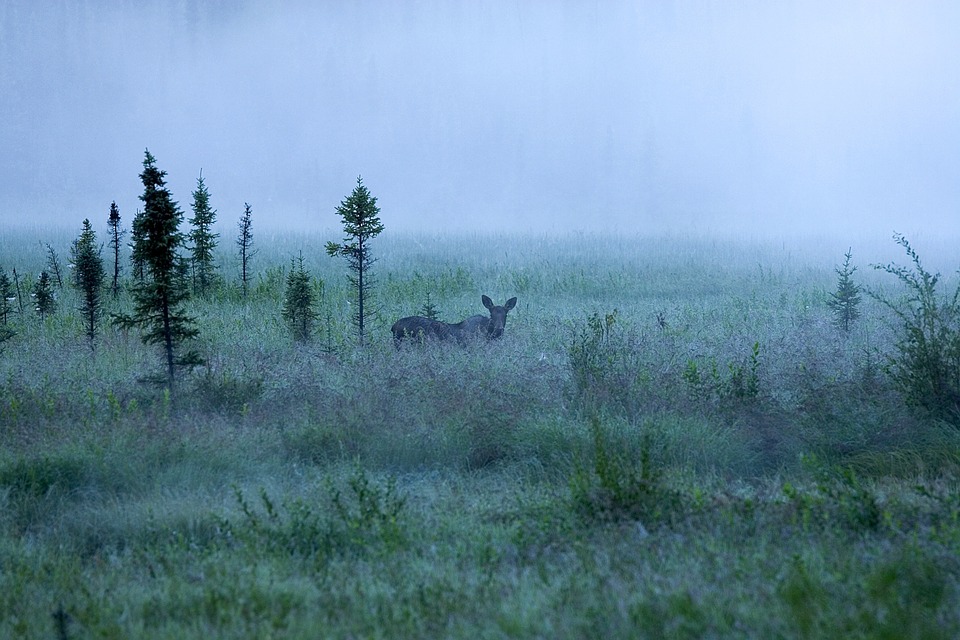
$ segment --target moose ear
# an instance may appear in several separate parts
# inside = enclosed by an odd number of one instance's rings
[[[512,310],[517,303],[517,299],[518,298],[514,297],[510,299],[505,303],[504,308],[508,311]]]
[[[482,302],[485,308],[490,309],[491,309],[494,305],[491,299],[486,295],[482,295]]]

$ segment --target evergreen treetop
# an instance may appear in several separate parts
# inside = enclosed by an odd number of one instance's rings
[[[81,292],[81,304],[79,308],[83,318],[87,336],[92,342],[96,335],[97,322],[102,313],[102,300],[101,293],[103,281],[105,275],[101,253],[101,249],[97,244],[96,236],[89,219],[84,219],[81,234],[71,247],[72,262],[74,270],[73,280],[75,285]]]
[[[341,217],[345,235],[343,243],[327,242],[325,251],[331,256],[342,256],[347,258],[349,267],[352,273],[348,278],[355,291],[357,303],[353,318],[354,323],[358,330],[360,344],[364,342],[365,320],[374,314],[369,301],[373,286],[373,280],[368,273],[374,261],[369,246],[369,241],[383,231],[384,227],[379,218],[380,210],[377,206],[377,198],[373,197],[362,181],[362,177],[358,177],[356,186],[351,195],[342,201],[335,211]]]
[[[145,189],[140,198],[144,203],[144,208],[141,231],[145,241],[143,245],[143,257],[149,276],[159,285],[170,287],[176,278],[179,258],[178,249],[183,245],[184,237],[179,229],[183,215],[166,186],[165,177],[167,173],[156,167],[156,160],[147,149],[145,153],[144,168],[140,176]],[[177,292],[178,296],[177,302],[187,297],[186,292]]]
[[[12,303],[16,297],[12,282],[4,269],[0,269],[0,322],[5,325],[7,324],[9,315],[15,311]]]
[[[302,252],[298,260],[293,261],[287,279],[282,314],[290,327],[297,341],[308,341],[313,333],[313,327],[316,316],[313,308],[314,302],[314,294],[311,286],[309,274],[304,267]]]
[[[62,270],[59,256],[52,246],[48,243],[46,244],[47,254],[48,277],[51,277],[51,281],[56,283],[59,288],[63,289],[63,283]]]
[[[135,308],[132,316],[123,315],[115,316],[115,322],[122,326],[136,326],[141,328],[143,343],[162,345],[165,352],[168,388],[173,388],[176,366],[191,366],[202,362],[194,351],[177,358],[175,353],[182,342],[198,335],[194,318],[187,316],[180,307],[190,294],[183,277],[183,261],[179,254],[184,238],[179,229],[182,213],[166,187],[165,172],[156,168],[155,159],[147,149],[140,177],[144,186],[143,200],[144,208],[142,215],[134,223],[135,233],[138,237],[135,251],[143,262],[145,279],[134,289]]]
[[[119,257],[121,241],[127,230],[121,229],[121,218],[117,204],[114,200],[111,204],[107,224],[108,224],[109,246],[113,252],[114,264],[113,274],[111,284],[112,295],[117,296],[119,291],[119,280],[121,269]]]
[[[211,285],[215,269],[214,258],[214,253],[219,235],[212,232],[212,227],[216,220],[216,210],[210,206],[210,195],[203,178],[201,170],[193,196],[192,210],[195,216],[188,221],[194,227],[188,236],[191,243],[192,262],[196,279],[195,288],[201,294],[205,293]]]
[[[34,288],[33,295],[35,302],[35,310],[42,322],[48,315],[55,313],[57,305],[52,286],[52,281],[47,271],[43,269]]]
[[[365,241],[376,236],[383,231],[384,227],[379,218],[380,210],[377,206],[377,198],[372,196],[362,181],[362,177],[357,177],[357,185],[349,197],[342,201],[335,211],[341,217],[345,236],[343,244],[328,242],[326,246],[328,254],[332,256],[339,255],[352,256],[362,252]]]
[[[237,242],[240,252],[241,280],[241,284],[243,296],[247,297],[250,277],[250,260],[258,252],[253,248],[252,221],[252,210],[250,204],[246,203],[244,205],[245,209],[238,226],[240,233],[238,237]]]
[[[852,276],[857,269],[855,266],[851,266],[852,250],[848,250],[842,267],[835,268],[838,278],[837,292],[830,294],[831,298],[826,302],[834,313],[834,324],[844,331],[849,331],[854,321],[860,317],[859,305],[861,301],[861,288],[854,281]]]

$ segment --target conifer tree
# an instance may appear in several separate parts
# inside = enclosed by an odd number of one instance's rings
[[[74,281],[82,296],[79,309],[83,319],[86,333],[92,344],[96,336],[97,323],[102,313],[102,286],[105,274],[101,254],[101,248],[97,244],[96,235],[89,220],[84,219],[81,234],[71,247],[71,254],[74,271]]]
[[[132,221],[131,232],[131,236],[129,246],[131,250],[131,265],[133,278],[138,283],[143,283],[145,275],[144,242],[145,238],[144,223],[144,212],[137,210]]]
[[[11,281],[7,275],[4,269],[0,269],[0,322],[2,322],[2,327],[0,327],[0,342],[4,342],[13,336],[14,332],[7,327],[9,317],[14,311],[13,303],[16,295]]]
[[[48,277],[52,276],[51,281],[56,284],[58,288],[62,289],[63,285],[62,270],[59,257],[57,253],[49,243],[46,244],[47,254]]]
[[[439,313],[437,307],[432,301],[430,292],[426,291],[426,300],[423,307],[419,313],[422,316],[434,320],[439,320]]]
[[[212,284],[216,268],[214,261],[214,253],[219,235],[212,232],[212,227],[216,220],[216,211],[210,205],[210,195],[203,178],[201,170],[193,196],[192,210],[195,216],[189,220],[193,228],[189,235],[189,239],[192,244],[191,249],[194,278],[194,290],[200,295],[205,295]]]
[[[47,271],[43,269],[34,288],[33,295],[35,302],[35,311],[43,322],[47,316],[55,313],[57,305],[53,290],[53,286],[52,281]]]
[[[851,267],[852,250],[848,250],[845,256],[845,261],[842,267],[834,269],[838,275],[838,284],[836,293],[831,293],[831,298],[826,302],[834,313],[834,323],[836,327],[845,331],[849,331],[854,321],[860,317],[859,306],[861,301],[860,286],[854,282],[852,277],[857,267]]]
[[[378,216],[380,211],[376,205],[377,200],[362,183],[362,177],[358,177],[356,187],[348,198],[342,201],[336,212],[342,219],[345,235],[343,244],[328,242],[325,247],[328,255],[346,257],[352,274],[347,277],[354,290],[357,303],[353,317],[353,321],[358,330],[360,345],[364,342],[365,321],[374,314],[370,298],[374,282],[369,270],[375,261],[370,250],[370,240],[383,231],[384,227]]]
[[[173,390],[177,366],[192,366],[202,363],[197,353],[191,351],[178,357],[177,354],[183,342],[198,335],[194,318],[187,316],[181,307],[190,294],[182,276],[183,261],[177,252],[183,245],[183,234],[178,230],[183,215],[166,186],[164,178],[167,174],[156,167],[156,160],[147,149],[140,177],[144,186],[144,194],[140,197],[144,204],[144,208],[138,231],[140,236],[136,246],[143,260],[144,280],[134,288],[135,311],[133,315],[116,315],[113,322],[124,327],[139,327],[143,332],[142,337],[143,343],[161,345],[165,356],[166,379],[167,387]]]
[[[19,276],[18,276],[16,268],[13,268],[12,270],[16,292],[16,296],[18,304],[18,310],[22,317],[24,311],[23,296],[20,284]]]
[[[287,277],[285,295],[282,311],[282,316],[287,322],[297,341],[308,341],[313,333],[313,327],[316,315],[313,309],[314,297],[311,286],[309,273],[304,269],[302,252],[298,260],[292,262],[290,271]]]
[[[0,269],[0,320],[4,325],[8,323],[8,317],[14,310],[12,303],[15,298],[15,293],[12,283],[4,269]]]
[[[121,271],[120,258],[120,248],[123,237],[126,233],[126,230],[121,228],[121,217],[115,201],[113,201],[110,207],[110,211],[107,223],[108,227],[109,245],[113,253],[113,263],[114,261],[113,275],[111,283],[111,292],[114,298],[119,294],[119,279]]]
[[[252,246],[253,242],[252,229],[252,210],[249,204],[245,203],[245,210],[239,222],[239,228],[240,234],[237,240],[237,244],[239,248],[241,273],[241,284],[243,297],[246,298],[248,292],[250,277],[250,260],[257,252]]]

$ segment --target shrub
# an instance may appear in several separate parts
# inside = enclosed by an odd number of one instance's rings
[[[700,401],[726,401],[730,400],[743,401],[755,399],[759,396],[760,342],[754,342],[749,357],[740,361],[732,361],[727,364],[727,374],[722,374],[716,360],[711,360],[708,366],[701,367],[696,360],[689,359],[681,375],[688,387],[691,397]]]
[[[609,442],[599,417],[594,416],[589,423],[593,444],[593,454],[586,464],[579,464],[571,479],[571,494],[575,508],[587,517],[602,520],[642,519],[652,522],[670,521],[683,510],[683,502],[680,494],[665,485],[661,470],[651,459],[652,441],[648,433],[641,440],[638,460],[631,459],[630,453],[616,448]]]
[[[638,388],[650,377],[641,350],[633,337],[620,329],[618,310],[602,315],[594,313],[587,318],[586,325],[578,328],[566,351],[572,375],[574,401],[587,411],[613,411],[632,416],[638,413],[641,395]]]
[[[260,556],[265,552],[283,556],[290,554],[323,563],[335,556],[398,551],[407,541],[405,530],[406,499],[400,494],[392,477],[382,483],[372,480],[358,464],[346,480],[346,488],[339,486],[330,478],[325,484],[325,492],[315,500],[295,499],[285,500],[278,506],[261,487],[260,494],[261,508],[256,508],[248,502],[239,488],[235,488],[235,496],[244,517],[238,524],[223,520],[221,526],[228,537],[239,540]]]
[[[915,545],[909,544],[900,550],[885,557],[867,570],[860,585],[855,586],[858,592],[855,605],[850,608],[836,607],[838,586],[835,580],[821,569],[812,567],[799,556],[793,558],[777,591],[787,618],[799,638],[840,638],[857,637],[880,638],[936,638],[955,637],[957,623],[942,616],[951,606],[948,572],[937,559]]]
[[[953,295],[941,298],[936,291],[941,274],[932,274],[923,268],[919,257],[904,236],[897,234],[893,237],[905,250],[913,264],[912,268],[891,264],[874,266],[896,277],[907,287],[908,293],[904,301],[892,301],[878,293],[871,292],[872,296],[893,311],[902,324],[902,333],[897,343],[895,352],[888,356],[888,370],[909,405],[924,409],[934,417],[960,427],[960,284]]]
[[[198,379],[195,389],[195,396],[200,406],[210,411],[231,413],[245,415],[250,409],[251,404],[259,399],[263,395],[264,380],[262,376],[254,376],[249,378],[237,375],[227,370],[216,372],[207,367],[206,373]]]

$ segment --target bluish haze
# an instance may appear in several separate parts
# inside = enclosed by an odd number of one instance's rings
[[[222,224],[234,225],[249,201],[258,227],[319,229],[337,226],[334,208],[351,190],[359,173],[379,201],[387,229],[440,230],[601,229],[716,232],[959,233],[960,223],[960,3],[891,1],[625,2],[487,1],[463,0],[304,2],[5,0],[0,5],[0,222],[78,226],[85,216],[103,226],[113,199],[128,223],[137,207],[144,148],[151,149],[185,212],[201,168]]]

